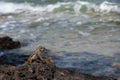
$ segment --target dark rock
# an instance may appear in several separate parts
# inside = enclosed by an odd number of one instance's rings
[[[15,66],[7,65],[0,65],[0,80],[13,80],[13,76],[16,68]]]
[[[35,58],[38,60],[33,61],[29,64],[27,64],[25,63],[19,66],[14,66],[7,64],[0,64],[0,80],[116,80],[118,79],[114,79],[109,77],[97,77],[86,74],[81,73],[72,71],[65,69],[57,68],[53,62],[51,58],[47,57],[41,57],[44,59],[42,60]],[[31,55],[33,55],[32,53]]]
[[[43,63],[42,61],[38,63],[35,62],[29,65],[25,64],[22,65],[18,67],[13,66],[9,65],[0,65],[0,80],[118,80],[116,79],[115,79],[107,77],[97,77],[86,74],[78,73],[79,72],[74,72],[66,69],[56,68],[55,65],[48,64],[48,61],[44,61]]]
[[[50,65],[46,63],[44,63],[40,62],[42,63],[33,63],[29,65],[24,65],[18,68],[18,72],[16,74],[18,75],[16,76],[20,78],[20,80],[30,80],[28,79],[35,80],[53,80],[54,76],[55,68],[55,66]]]
[[[21,46],[20,42],[18,41],[13,41],[12,38],[11,38],[7,36],[3,37],[1,37],[0,40],[0,49],[3,50],[7,50],[11,49],[20,48]]]

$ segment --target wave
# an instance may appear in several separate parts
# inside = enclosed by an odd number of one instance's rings
[[[0,4],[0,14],[4,14],[15,13],[27,12],[34,13],[38,13],[36,12],[41,13],[39,12],[44,13],[48,13],[53,12],[51,13],[55,12],[53,13],[58,12],[73,12],[77,14],[82,12],[83,13],[87,13],[92,12],[97,13],[95,12],[99,13],[97,12],[102,13],[109,13],[113,12],[116,13],[120,13],[120,5],[116,3],[113,3],[105,1],[98,5],[97,4],[83,1],[69,2],[59,2],[55,4],[43,5],[34,5],[30,3],[19,3],[5,2],[1,1]]]

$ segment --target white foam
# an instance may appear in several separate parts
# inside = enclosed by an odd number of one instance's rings
[[[93,9],[97,12],[101,12],[105,13],[114,12],[120,13],[120,8],[118,4],[105,1],[103,2],[99,5],[91,3],[79,1],[78,1],[74,3],[74,10],[76,14],[80,13],[80,9],[81,9],[83,5],[87,7],[87,12],[92,10]]]
[[[80,31],[78,31],[79,34],[83,36],[89,36],[91,34],[86,32]]]
[[[0,2],[0,13],[18,13],[26,11],[39,11],[37,10],[42,11],[43,11],[44,8],[40,7],[34,7],[31,5],[27,3],[18,4],[16,3],[4,2]]]
[[[106,1],[105,1],[101,4],[100,4],[99,8],[101,12],[108,12],[106,13],[111,12],[120,12],[120,9],[117,4],[108,2]]]
[[[34,12],[34,13],[37,12],[43,12],[48,11],[46,12],[51,12],[56,8],[60,7],[60,4],[59,3],[55,5],[39,6],[32,6],[32,5],[28,3],[24,3],[20,4],[7,2],[0,2],[0,13],[5,13],[3,14],[10,13],[18,13],[27,11]]]
[[[18,5],[13,3],[10,3],[0,2],[0,13],[13,13],[18,10],[22,9],[24,7],[22,5]]]
[[[45,18],[41,17],[42,18],[39,18],[33,22],[38,22],[46,20],[50,19],[49,18]]]
[[[108,12],[106,13],[111,12],[116,12],[120,13],[120,8],[118,4],[112,3],[105,1],[99,5],[97,5],[93,3],[83,1],[67,2],[60,2],[55,4],[43,5],[45,6],[38,5],[34,6],[29,3],[22,3],[18,4],[18,3],[2,2],[0,0],[0,13],[6,14],[7,13],[17,13],[24,12],[28,11],[32,13],[36,13],[39,12],[37,13],[44,12],[42,13],[47,12],[52,12],[56,9],[59,8],[61,8],[61,7],[66,9],[66,10],[70,8],[74,8],[73,9],[76,14],[79,14],[80,13],[80,9],[81,9],[83,5],[87,7],[87,11],[91,11],[93,9],[97,12]]]

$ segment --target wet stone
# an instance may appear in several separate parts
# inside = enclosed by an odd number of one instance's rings
[[[8,50],[18,48],[22,47],[21,46],[21,45],[19,41],[13,41],[13,39],[7,36],[3,37],[0,37],[0,50]]]
[[[52,58],[47,57],[43,57],[39,54],[42,58],[42,60],[38,58],[34,58],[36,59],[33,61],[32,60],[30,64],[26,64],[26,63],[28,60],[22,64],[18,66],[14,66],[9,64],[0,64],[0,80],[118,80],[110,77],[101,76],[103,77],[92,76],[87,74],[85,74],[79,72],[75,72],[67,69],[57,68],[55,65],[54,60],[53,62]],[[30,60],[33,57],[29,57]],[[32,53],[30,56],[33,55]],[[36,54],[35,52],[34,54]]]

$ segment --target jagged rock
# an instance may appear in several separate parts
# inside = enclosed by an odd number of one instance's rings
[[[13,76],[16,68],[15,66],[4,64],[6,65],[0,65],[0,80],[13,80]]]
[[[11,49],[20,48],[21,46],[20,42],[18,41],[13,41],[12,38],[11,38],[7,36],[3,37],[1,37],[0,40],[0,49],[3,50],[7,50]]]
[[[55,71],[55,66],[49,65],[51,64],[40,62],[42,63],[33,63],[29,65],[24,65],[18,68],[16,73],[15,73],[17,78],[19,78],[21,80],[53,80]],[[17,80],[16,78],[15,80]]]
[[[48,62],[41,62],[39,63],[32,63],[29,65],[27,65],[25,64],[18,67],[7,65],[0,65],[0,80],[6,80],[4,79],[9,80],[118,80],[116,79],[115,79],[107,77],[97,77],[89,75],[76,72],[70,71],[66,69],[64,69],[56,68],[56,67],[52,65],[47,63]]]
[[[44,57],[40,55],[42,54],[40,53],[35,51],[29,56],[33,55],[31,56],[36,56],[36,57],[29,57],[29,58],[25,63],[19,66],[14,66],[6,64],[4,64],[0,65],[0,80],[116,80],[118,79],[114,79],[109,77],[97,77],[86,74],[81,73],[72,71],[65,69],[57,68],[55,65],[55,64],[51,58],[47,57]],[[42,57],[42,59],[38,58],[35,58],[38,56],[41,56]],[[28,61],[31,60],[29,64],[27,63],[26,62]],[[36,50],[38,50],[37,48]]]

